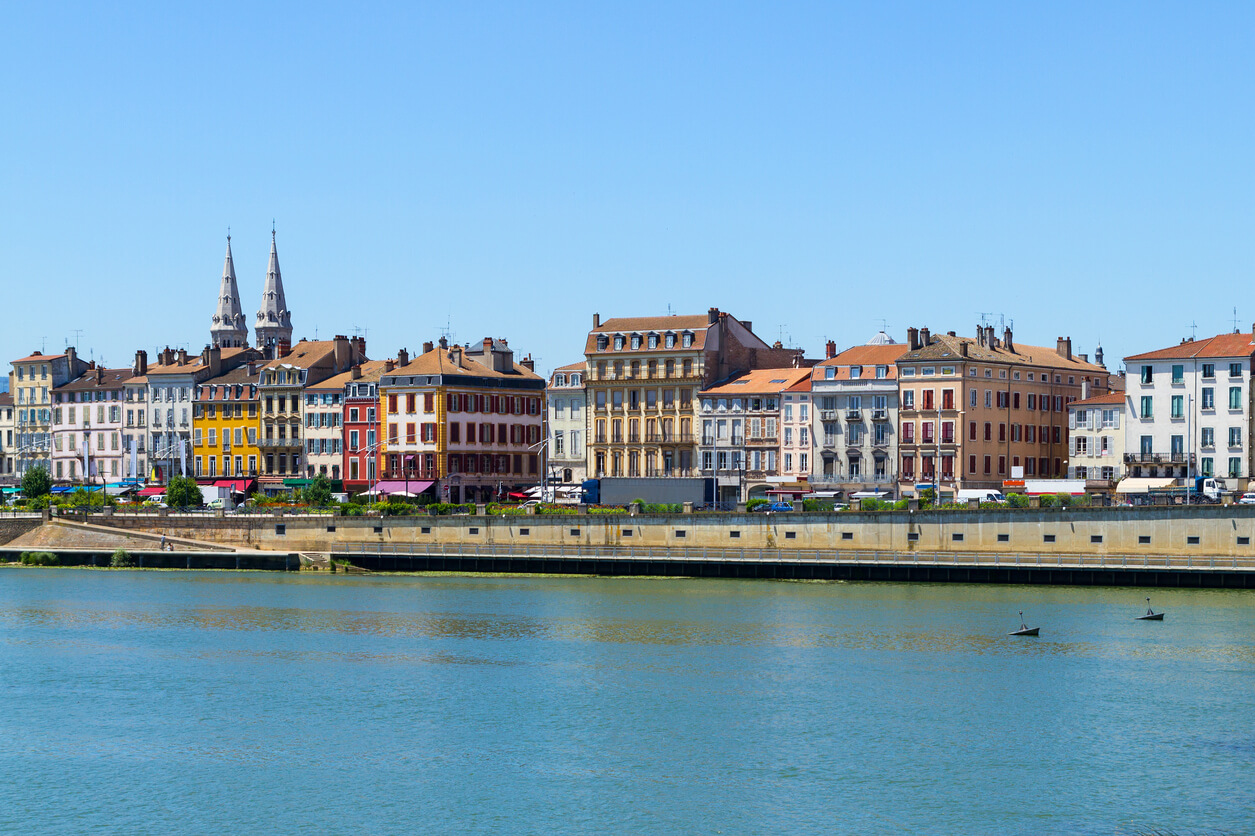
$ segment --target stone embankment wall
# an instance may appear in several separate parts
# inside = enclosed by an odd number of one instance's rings
[[[1028,553],[1037,554],[1154,555],[1255,557],[1255,507],[1050,509],[812,514],[730,514],[404,517],[385,518],[313,516],[207,517],[132,517],[92,518],[93,523],[258,549],[289,551],[334,551],[345,545],[376,544],[403,546],[481,544],[532,546],[579,546],[594,554],[599,547],[665,547],[847,551]]]
[[[0,545],[7,544],[27,534],[40,528],[43,520],[36,518],[0,518]]]

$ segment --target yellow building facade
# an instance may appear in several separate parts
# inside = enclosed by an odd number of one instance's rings
[[[205,481],[217,479],[255,479],[261,466],[258,439],[261,425],[258,389],[259,372],[254,364],[250,363],[199,384],[193,411],[192,446],[193,473],[198,480]]]

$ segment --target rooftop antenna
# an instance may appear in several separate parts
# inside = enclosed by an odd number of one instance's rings
[[[978,312],[980,319],[981,325],[984,326],[989,324],[989,320],[995,315],[993,312]]]
[[[446,342],[450,344],[456,344],[456,341],[453,337],[453,333],[451,329],[451,315],[447,313],[446,318],[446,323],[444,327],[440,329],[441,336],[445,338]]]
[[[1192,321],[1190,326],[1191,330],[1191,340],[1194,340],[1196,337],[1196,331],[1197,327],[1196,322]]]
[[[46,353],[46,344],[47,336],[41,336],[41,354]]]
[[[1236,306],[1233,309],[1233,323],[1234,333],[1240,333],[1238,323],[1237,309]]]
[[[75,334],[75,339],[73,345],[77,348],[81,339],[81,334],[83,333],[83,329],[71,329],[71,333]]]
[[[887,334],[888,328],[887,319],[882,317],[880,321],[881,321],[882,325],[881,331]]]
[[[671,304],[669,302],[667,305],[667,316],[674,316],[675,314]]]

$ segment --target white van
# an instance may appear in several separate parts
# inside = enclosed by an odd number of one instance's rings
[[[999,491],[992,489],[963,489],[958,491],[956,502],[966,502],[973,499],[983,502],[989,502],[1001,504],[1006,504],[1006,497]]]

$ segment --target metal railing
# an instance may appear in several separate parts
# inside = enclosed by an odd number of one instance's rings
[[[1154,554],[1011,553],[861,550],[822,550],[775,548],[635,547],[631,546],[537,545],[518,543],[469,544],[444,544],[349,543],[336,545],[332,553],[370,556],[531,559],[536,560],[591,560],[602,559],[642,562],[662,562],[771,563],[809,565],[869,565],[992,568],[1119,570],[1255,571],[1255,557],[1193,556]],[[519,527],[526,528],[528,523],[520,521]]]

